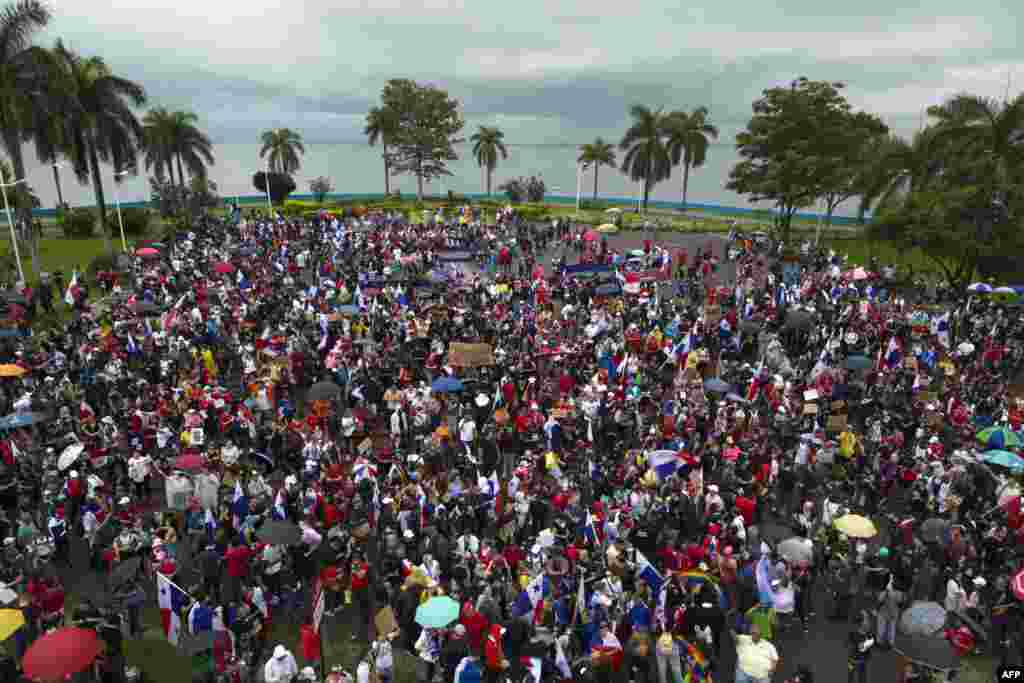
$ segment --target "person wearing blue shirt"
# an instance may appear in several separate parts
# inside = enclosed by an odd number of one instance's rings
[[[478,659],[475,655],[470,655],[462,659],[455,670],[454,683],[482,683],[482,669]]]

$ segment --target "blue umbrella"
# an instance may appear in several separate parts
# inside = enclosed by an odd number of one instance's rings
[[[352,305],[342,305],[336,309],[337,313],[343,315],[355,315],[359,314],[359,307]]]
[[[1024,469],[1024,458],[1014,453],[1003,450],[991,450],[984,453],[981,459],[988,464],[1000,466],[1012,469]]]
[[[716,393],[725,394],[732,391],[732,386],[729,384],[718,378],[712,378],[704,381],[704,388],[709,391]]]
[[[24,413],[20,414],[13,414],[0,418],[0,429],[11,429],[31,425],[36,423],[42,421],[43,417],[42,413]]]
[[[605,284],[595,288],[595,294],[599,296],[619,296],[622,292],[622,288],[617,284]]]
[[[993,291],[993,287],[986,283],[982,283],[974,283],[968,286],[967,289],[969,292],[976,293],[989,293]]]
[[[849,356],[846,360],[846,368],[852,370],[863,370],[872,366],[874,361],[862,355],[855,355],[853,356]]]
[[[448,596],[435,596],[418,607],[415,616],[416,623],[427,628],[444,628],[459,618],[460,610],[460,604]]]
[[[442,377],[434,381],[431,386],[431,390],[435,393],[457,393],[463,391],[464,387],[462,382],[456,378],[450,377]]]

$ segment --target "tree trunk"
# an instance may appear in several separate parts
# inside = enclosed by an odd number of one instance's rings
[[[181,189],[183,195],[186,187],[181,160],[181,156],[179,152],[176,156],[176,160]]]
[[[60,180],[59,169],[55,163],[52,167],[54,177],[55,185],[58,196],[58,206],[62,206],[64,203],[62,192],[62,188]]]
[[[100,229],[108,253],[112,258],[114,254],[113,245],[108,229],[106,218],[106,207],[98,157],[93,142],[88,143],[88,153],[91,172],[93,179],[94,188],[99,216]]]
[[[423,187],[422,164],[421,160],[417,159],[416,171],[417,179],[417,200],[422,202],[423,198]]]
[[[486,193],[489,198],[491,196],[492,176],[492,169],[488,166],[486,170]]]
[[[643,191],[643,200],[642,204],[644,213],[646,213],[650,189],[650,185],[651,165],[650,160],[647,160]]]
[[[596,201],[598,194],[598,173],[600,164],[595,163],[594,168],[594,177],[593,196],[593,200]]]
[[[3,179],[4,183],[12,183],[25,177],[24,163],[21,148],[21,141],[16,133],[12,135],[9,131],[5,131],[3,140],[5,148],[11,160],[11,169],[13,177]],[[34,231],[31,230],[31,207],[13,207],[15,227],[15,237],[20,236],[21,232],[17,226],[29,226],[29,230],[25,231],[32,258],[32,269],[34,273],[39,274],[36,250],[32,249],[35,239]],[[13,196],[17,190],[17,186],[11,188]],[[8,199],[12,201],[12,196],[9,195]]]
[[[683,167],[683,178],[682,201],[682,209],[685,210],[687,205],[688,183],[688,178],[690,167],[688,160],[684,160]]]
[[[383,155],[385,175],[385,197],[390,196],[390,165],[387,145],[386,142],[383,146]]]

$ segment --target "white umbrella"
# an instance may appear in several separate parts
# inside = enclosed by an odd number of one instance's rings
[[[1002,286],[992,290],[993,293],[1004,294],[1016,294],[1015,290],[1010,287],[1006,286]]]
[[[69,446],[63,451],[58,460],[58,469],[62,471],[71,466],[85,450],[85,446],[80,443],[76,443]]]
[[[606,209],[605,213],[614,214],[616,214],[621,213],[621,209],[613,207],[613,208]]]
[[[975,348],[975,344],[968,342],[963,342],[957,346],[957,353],[961,355],[968,355],[974,352]]]

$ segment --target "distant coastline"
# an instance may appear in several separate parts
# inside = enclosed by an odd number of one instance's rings
[[[726,216],[767,218],[771,211],[766,209],[739,207],[695,202],[687,202],[687,209],[705,213]],[[326,201],[350,201],[354,200],[381,201],[385,199],[384,193],[332,193],[327,196]],[[225,197],[225,201],[238,201],[241,206],[256,208],[266,205],[266,196],[258,194]],[[636,197],[601,197],[600,201],[604,204],[635,206]],[[563,205],[571,205],[576,201],[575,196],[557,195],[548,195],[543,203]],[[649,208],[662,209],[679,209],[679,201],[652,200],[648,204]],[[858,226],[857,218],[848,216],[832,215],[832,225]],[[483,193],[460,193],[459,196],[471,200],[482,200],[486,199],[502,201],[503,197],[499,195],[488,196]],[[812,212],[798,212],[794,218],[806,221],[824,220],[825,215]],[[53,218],[56,210],[48,207],[33,210],[33,216],[41,218]],[[292,193],[288,199],[300,201],[313,201],[313,194]],[[121,202],[121,207],[151,208],[151,202]],[[434,201],[445,201],[445,197],[433,195],[425,198]],[[870,221],[870,217],[866,217],[865,222]]]

